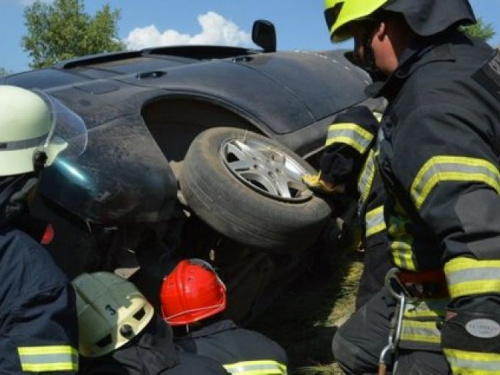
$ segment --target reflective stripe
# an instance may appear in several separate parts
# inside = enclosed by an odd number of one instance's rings
[[[231,364],[225,364],[224,367],[226,370],[232,374],[258,375],[273,374],[287,374],[287,369],[286,365],[285,365],[273,360],[257,360],[255,361],[247,361],[239,362]]]
[[[360,126],[354,123],[336,123],[329,126],[326,142],[326,147],[334,143],[341,143],[346,144],[352,147],[362,154],[366,151],[373,139],[373,135]]]
[[[359,177],[358,184],[358,189],[360,196],[358,204],[358,214],[362,217],[362,212],[364,211],[367,199],[371,189],[375,173],[375,154],[373,150],[370,150],[365,163]]]
[[[490,375],[499,374],[500,370],[500,354],[494,353],[471,352],[444,348],[443,350],[452,370],[453,374],[472,375]]]
[[[35,138],[23,140],[6,142],[0,142],[0,151],[11,151],[16,150],[27,149],[35,147],[40,145],[48,138],[48,133],[43,135]]]
[[[386,227],[383,210],[385,206],[380,206],[372,210],[367,213],[365,218],[366,228],[366,237],[368,237],[384,230]]]
[[[441,335],[440,331],[437,327],[436,323],[442,321],[445,313],[445,310],[449,302],[449,298],[439,298],[437,299],[431,299],[419,300],[415,302],[408,302],[405,309],[402,326],[401,343],[405,342],[413,346],[417,344],[421,347],[425,347],[429,349],[439,348],[441,341]]]
[[[28,372],[41,372],[64,371],[78,371],[78,351],[70,346],[61,345],[59,346],[18,347],[18,352],[22,370]]]
[[[500,175],[497,167],[489,161],[481,159],[455,156],[435,156],[428,160],[419,171],[412,184],[411,189],[411,195],[417,209],[420,209],[433,188],[440,182],[451,181],[464,181],[484,183],[488,185],[500,194]]]
[[[500,293],[500,260],[479,260],[471,258],[459,257],[451,260],[446,263],[444,268],[447,279],[450,296],[453,298],[475,294],[492,293]]]
[[[390,246],[393,257],[394,262],[397,267],[409,270],[415,271],[416,269],[413,261],[413,257],[412,246],[413,240],[410,236],[405,236],[406,241],[391,241]]]
[[[401,335],[401,341],[407,341],[423,343],[428,344],[439,344],[441,340],[441,334],[439,329],[437,328],[436,323],[438,321],[423,321],[407,320],[403,320],[402,330]]]

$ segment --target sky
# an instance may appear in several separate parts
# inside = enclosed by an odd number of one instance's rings
[[[323,14],[324,0],[249,0],[245,1],[237,0],[84,0],[85,12],[92,15],[106,4],[110,5],[112,9],[121,9],[121,17],[118,23],[118,36],[126,45],[128,49],[144,48],[162,45],[189,44],[213,44],[249,47],[256,47],[251,41],[251,32],[253,21],[257,19],[265,19],[274,23],[276,30],[279,50],[320,50],[352,47],[351,42],[334,45],[330,42]],[[0,67],[12,73],[29,69],[30,57],[23,49],[21,44],[22,38],[27,32],[24,16],[24,8],[32,4],[34,0],[0,0]],[[496,36],[488,42],[495,47],[500,46],[500,0],[470,0],[476,16],[493,26]],[[42,0],[49,3],[53,0]]]

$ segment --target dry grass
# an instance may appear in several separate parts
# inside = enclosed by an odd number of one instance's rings
[[[289,374],[296,375],[320,375],[343,374],[336,365],[331,350],[331,342],[336,329],[341,320],[352,313],[359,280],[362,270],[362,253],[351,249],[344,249],[336,252],[323,253],[316,265],[305,274],[283,295],[269,308],[268,312],[252,324],[253,328],[262,332],[281,344],[287,351],[289,358]]]

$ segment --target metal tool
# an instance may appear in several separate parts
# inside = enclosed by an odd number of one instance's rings
[[[386,273],[385,281],[385,285],[389,292],[398,302],[397,315],[391,322],[391,326],[387,345],[382,350],[379,357],[379,364],[378,375],[386,375],[387,371],[387,359],[390,354],[395,356],[397,348],[401,335],[402,325],[406,304],[410,296],[408,292],[397,276],[399,272],[398,268],[393,268]]]

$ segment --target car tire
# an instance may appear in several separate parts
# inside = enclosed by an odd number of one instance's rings
[[[192,211],[210,226],[223,235],[237,242],[256,248],[288,251],[307,248],[313,244],[324,227],[331,213],[329,205],[322,199],[312,194],[302,182],[300,177],[305,173],[315,173],[314,168],[293,152],[275,140],[243,129],[220,127],[205,130],[195,138],[187,151],[179,178],[180,189],[185,200]],[[278,185],[275,192],[273,184]]]

